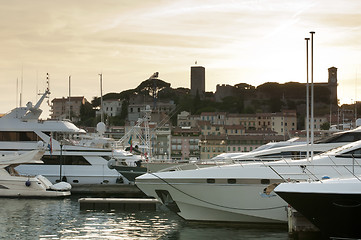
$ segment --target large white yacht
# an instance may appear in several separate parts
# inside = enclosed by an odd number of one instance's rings
[[[223,221],[265,223],[287,223],[286,202],[273,192],[267,193],[267,187],[271,184],[295,180],[320,179],[325,176],[332,177],[349,176],[354,172],[360,175],[360,168],[354,168],[355,165],[361,163],[360,155],[354,155],[361,151],[361,141],[357,141],[316,156],[312,160],[292,160],[288,159],[277,161],[226,165],[192,170],[168,172],[148,173],[136,178],[136,185],[145,193],[161,201],[180,216],[186,220],[209,221]]]
[[[123,180],[122,176],[114,169],[109,169],[107,165],[110,158],[128,159],[137,158],[131,154],[119,149],[115,149],[107,143],[102,145],[101,147],[95,144],[90,144],[95,138],[85,141],[87,135],[85,131],[77,127],[69,121],[45,120],[38,120],[42,112],[40,105],[50,92],[48,88],[34,107],[30,101],[26,107],[18,107],[0,118],[0,154],[22,153],[36,149],[38,141],[42,141],[49,147],[42,158],[43,164],[38,164],[34,163],[19,166],[16,168],[19,173],[24,174],[36,175],[40,174],[46,177],[53,183],[63,180],[65,180],[73,185],[80,184],[98,184],[115,183]],[[75,136],[84,140],[81,142],[72,141]]]
[[[43,150],[35,150],[20,154],[11,154],[4,156],[0,156],[0,197],[60,197],[69,196],[70,194],[71,184],[63,182],[57,183],[53,185],[49,180],[44,177],[40,175],[34,176],[27,176],[19,175],[17,171],[13,168],[16,166],[22,164],[41,163],[42,161],[40,159],[44,152]]]

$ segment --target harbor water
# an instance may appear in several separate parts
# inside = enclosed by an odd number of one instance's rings
[[[118,211],[86,211],[80,210],[78,198],[74,196],[70,198],[60,199],[0,199],[0,239],[115,239],[195,239],[199,240],[206,239],[271,239],[289,239],[287,229],[278,227],[252,226],[244,226],[228,224],[210,224],[187,222],[165,208],[161,207],[156,211],[134,211],[130,212]]]

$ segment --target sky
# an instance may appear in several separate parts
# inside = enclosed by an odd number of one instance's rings
[[[255,86],[268,82],[306,82],[306,37],[310,37],[310,31],[315,31],[314,40],[314,82],[326,82],[328,78],[328,67],[338,67],[338,96],[341,103],[350,103],[361,98],[360,86],[361,77],[361,1],[357,0],[338,1],[334,0],[201,0],[100,0],[64,0],[60,1],[38,0],[0,0],[0,79],[2,87],[0,113],[6,113],[22,103],[23,107],[29,101],[35,102],[46,87],[46,74],[49,73],[50,91],[50,100],[61,97],[67,97],[69,93],[69,76],[71,76],[71,96],[84,96],[90,101],[96,96],[100,96],[100,72],[103,80],[103,94],[111,92],[119,92],[137,87],[143,81],[147,79],[155,72],[159,72],[159,79],[171,83],[171,87],[190,87],[190,68],[196,64],[206,68],[206,91],[216,91],[216,84],[229,84],[248,83]],[[43,118],[47,117],[49,107],[43,103]]]

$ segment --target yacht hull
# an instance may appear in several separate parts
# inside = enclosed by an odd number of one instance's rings
[[[317,182],[297,184],[282,184],[274,190],[294,208],[303,215],[311,222],[320,229],[323,234],[331,238],[348,238],[359,239],[361,236],[361,230],[359,220],[361,213],[361,192],[360,190],[361,182],[355,179],[355,182],[348,182],[343,180],[337,181],[328,180],[323,183]]]
[[[168,182],[155,184],[149,183],[142,183],[137,180],[137,186],[146,194],[157,198],[164,204],[181,217],[187,220],[196,221],[225,222],[263,223],[282,224],[286,224],[287,220],[287,204],[280,198],[274,194],[268,195],[263,193],[264,189],[268,185],[234,185],[230,186],[224,185],[216,185],[208,186],[205,184],[180,184]]]

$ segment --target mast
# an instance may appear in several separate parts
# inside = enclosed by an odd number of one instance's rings
[[[313,152],[314,134],[314,87],[313,70],[313,66],[314,62],[313,55],[313,35],[316,33],[313,31],[310,32],[311,36],[311,161],[313,161],[314,152]]]
[[[104,122],[103,106],[103,102],[102,87],[102,74],[103,73],[99,74],[100,78],[100,86],[101,100],[101,104],[100,108],[101,114],[101,122]]]
[[[71,120],[71,106],[70,108],[71,102],[71,76],[69,76],[69,97],[68,101],[69,109],[69,120]]]
[[[309,129],[310,122],[309,115],[309,79],[309,75],[308,69],[309,71],[308,60],[308,43],[310,39],[311,38],[305,38],[306,42],[306,76],[307,80],[306,87],[306,125],[307,143],[307,151],[306,155],[307,157],[307,161],[309,161],[309,140],[310,142]]]

